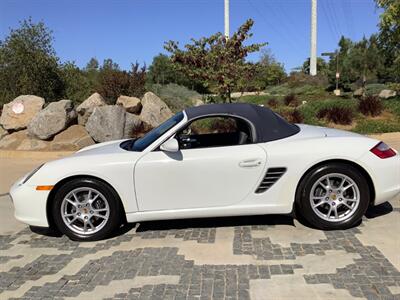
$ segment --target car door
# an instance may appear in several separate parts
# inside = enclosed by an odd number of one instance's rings
[[[139,210],[144,211],[202,208],[227,206],[236,204],[244,200],[249,193],[253,193],[264,171],[267,157],[263,148],[256,144],[243,144],[201,148],[182,149],[177,152],[166,152],[158,150],[147,153],[137,163],[135,167],[135,187]],[[191,138],[185,137],[184,143]]]

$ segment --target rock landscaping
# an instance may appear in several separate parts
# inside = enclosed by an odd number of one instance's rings
[[[44,99],[33,95],[23,95],[4,105],[0,119],[0,150],[51,151],[76,151],[84,147],[92,145],[97,142],[103,142],[120,139],[137,137],[155,127],[172,116],[172,112],[165,102],[152,92],[147,92],[142,99],[122,95],[118,98],[115,105],[108,105],[100,94],[94,93],[75,108],[71,100],[66,99],[46,104]]]

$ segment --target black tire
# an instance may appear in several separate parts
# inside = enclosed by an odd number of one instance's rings
[[[122,224],[124,220],[122,212],[121,202],[118,195],[113,188],[112,188],[107,184],[99,180],[91,178],[78,178],[67,182],[56,191],[51,209],[52,217],[57,228],[71,239],[81,241],[94,241],[103,239],[108,237]],[[88,188],[93,189],[101,193],[108,203],[109,211],[108,219],[104,223],[99,231],[92,233],[81,234],[70,229],[63,220],[61,209],[62,204],[64,199],[69,193],[78,188]],[[100,218],[96,219],[100,221]]]
[[[322,165],[312,169],[305,176],[299,184],[296,195],[296,213],[312,226],[319,229],[326,230],[330,230],[345,229],[353,227],[360,222],[368,207],[370,202],[370,194],[366,178],[362,175],[358,169],[349,164],[341,163],[327,163],[326,165]],[[311,200],[311,192],[315,183],[324,176],[332,173],[345,175],[353,181],[357,187],[359,192],[359,198],[358,207],[352,210],[350,214],[349,212],[346,219],[343,213],[343,220],[334,221],[325,219],[316,213],[312,207]],[[337,195],[333,195],[320,200],[321,201],[332,201],[334,205],[337,205],[336,209],[338,210],[341,204]],[[333,205],[324,202],[319,209],[325,209],[329,211],[329,207]],[[316,200],[315,204],[319,204],[318,200]]]

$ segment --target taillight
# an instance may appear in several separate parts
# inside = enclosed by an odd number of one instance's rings
[[[380,142],[373,148],[370,151],[380,158],[383,159],[389,158],[395,156],[396,156],[397,153],[391,148],[386,144],[382,142]]]

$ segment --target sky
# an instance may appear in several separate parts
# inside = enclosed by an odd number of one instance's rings
[[[0,40],[4,40],[11,28],[17,28],[21,20],[31,17],[34,22],[43,21],[53,32],[55,49],[62,62],[73,61],[80,67],[84,67],[91,57],[95,57],[101,62],[107,58],[112,58],[123,69],[129,69],[132,62],[151,64],[153,56],[166,52],[163,47],[165,41],[176,40],[183,46],[192,39],[210,35],[224,30],[224,0],[0,0]],[[251,42],[268,42],[267,47],[279,61],[283,63],[287,71],[299,66],[310,56],[310,26],[311,0],[230,0],[230,21],[231,33],[249,18],[255,21]],[[379,13],[373,0],[318,0],[318,54],[334,50],[341,35],[357,40],[376,32],[379,19]],[[260,53],[254,53],[248,58],[253,61],[259,59]]]

